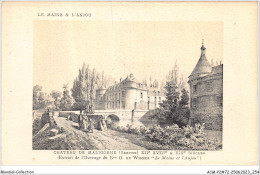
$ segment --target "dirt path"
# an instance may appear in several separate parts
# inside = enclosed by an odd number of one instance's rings
[[[109,130],[105,131],[94,130],[94,133],[86,133],[78,129],[78,124],[71,121],[66,120],[66,118],[54,116],[54,119],[59,127],[63,127],[65,131],[68,144],[70,148],[70,149],[74,150],[78,149],[79,150],[85,149],[86,150],[90,149],[105,150],[145,150],[146,148],[134,144],[127,139],[123,137],[121,137],[119,132],[117,132],[118,134],[113,133]]]

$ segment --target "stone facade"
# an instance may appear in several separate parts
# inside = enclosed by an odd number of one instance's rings
[[[196,123],[205,123],[205,128],[212,130],[222,130],[223,116],[223,64],[212,67],[209,63],[206,57],[205,52],[206,48],[202,44],[201,51],[201,55],[199,60],[191,75],[189,76],[189,80],[188,82],[190,86],[190,106],[191,112],[190,121],[190,125],[194,125]]]
[[[141,83],[137,80],[136,81],[135,77],[131,74],[124,79],[125,80],[120,80],[120,83],[116,83],[116,84],[107,88],[101,88],[96,91],[96,100],[95,109],[98,110],[121,110],[119,109],[126,110],[148,110],[157,108],[161,102],[165,99],[165,94],[159,91],[158,88],[158,84],[157,86],[151,85],[148,86],[145,82]]]

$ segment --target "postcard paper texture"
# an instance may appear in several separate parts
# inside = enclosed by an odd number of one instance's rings
[[[257,165],[258,131],[257,89],[258,72],[257,50],[258,46],[257,2],[252,2],[3,2],[2,7],[2,161],[4,165],[211,165]]]

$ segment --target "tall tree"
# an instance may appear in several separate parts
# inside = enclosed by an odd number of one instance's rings
[[[88,67],[85,66],[85,63],[84,63],[82,68],[80,70],[79,68],[79,73],[77,77],[75,79],[73,84],[73,88],[71,89],[72,93],[72,97],[73,97],[75,102],[74,103],[73,105],[74,109],[86,110],[87,107],[89,102],[88,97],[88,89],[87,91],[88,85],[88,77],[87,79],[88,73]]]
[[[186,90],[187,86],[187,80],[188,79],[184,78],[183,74],[180,74],[179,69],[179,67],[177,63],[177,59],[174,64],[174,65],[173,69],[169,71],[168,75],[166,77],[166,82],[164,80],[164,83],[168,82],[173,82],[175,83],[177,87],[177,91],[180,92],[184,87]]]
[[[63,97],[61,98],[60,107],[62,110],[71,110],[72,106],[72,99],[69,92],[68,87],[68,86],[66,83],[63,87],[64,91],[63,89]]]
[[[84,110],[87,112],[93,112],[94,108],[96,91],[97,89],[102,87],[103,88],[107,87],[110,83],[112,78],[105,76],[104,72],[100,73],[99,73],[94,69],[91,70],[88,64],[86,67],[85,62],[80,70],[79,68],[79,72],[78,76],[74,79],[72,91],[72,96],[74,100],[73,108],[79,110]]]
[[[90,98],[89,96],[90,100],[89,107],[89,112],[93,113],[94,106],[94,102],[96,93],[97,86],[97,82],[99,82],[99,78],[96,74],[96,72],[94,68],[92,71],[90,82]]]
[[[180,93],[183,89],[187,89],[187,87],[188,83],[187,85],[187,79],[185,78],[184,77],[182,73],[179,79],[179,82],[177,86],[178,86],[178,90]]]
[[[166,93],[166,100],[165,100],[160,104],[161,106],[162,107],[167,111],[171,113],[174,113],[175,112],[178,105],[179,96],[179,92],[177,92],[177,87],[175,83],[176,82],[167,82],[166,87],[165,85]]]
[[[176,111],[173,116],[173,122],[177,124],[181,127],[186,126],[188,123],[190,115],[190,110],[188,105],[189,101],[189,97],[188,92],[186,89],[182,89],[182,93],[181,98],[179,102],[179,105]]]
[[[188,95],[188,91],[184,89],[181,91],[182,93],[180,101],[179,98],[180,93],[178,92],[178,88],[175,82],[171,81],[172,82],[167,82],[165,87],[166,91],[166,100],[163,101],[160,105],[162,108],[156,110],[155,114],[151,117],[156,119],[162,123],[174,123],[182,127],[188,124],[189,114],[190,116],[190,111],[188,105],[189,96]]]
[[[179,101],[179,105],[182,109],[182,107],[187,107],[187,106],[189,103],[189,97],[188,93],[189,93],[186,89],[182,89],[181,93],[182,91],[181,100]]]
[[[58,91],[55,91],[53,90],[50,95],[51,95],[54,100],[54,105],[56,110],[60,109],[61,99],[62,93]]]

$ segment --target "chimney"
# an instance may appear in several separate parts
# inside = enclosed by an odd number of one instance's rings
[[[221,60],[220,62],[220,66],[222,64]]]
[[[122,80],[122,77],[120,77],[120,84]]]

